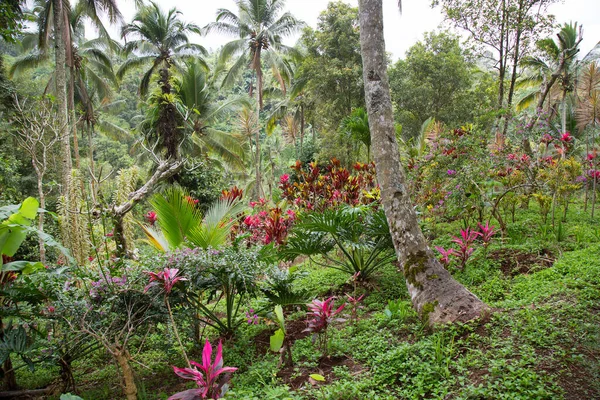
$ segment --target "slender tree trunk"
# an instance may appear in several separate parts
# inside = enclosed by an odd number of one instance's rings
[[[262,197],[262,185],[261,162],[261,156],[260,133],[260,112],[262,109],[262,72],[259,64],[259,68],[257,70],[257,101],[256,120],[258,125],[258,129],[256,131],[256,153],[255,160],[256,190],[257,200]]]
[[[124,392],[127,400],[137,400],[137,387],[135,383],[134,373],[129,362],[130,356],[127,349],[122,349],[117,346],[112,351],[115,358],[122,372],[123,381],[124,385]]]
[[[92,199],[95,205],[96,203],[96,183],[94,155],[93,135],[94,127],[94,123],[88,123],[87,131],[88,137],[88,153],[90,173],[92,177],[91,182],[91,189]]]
[[[38,193],[40,208],[45,209],[45,195],[43,189],[43,175],[36,166],[36,169]],[[45,258],[45,246],[44,241],[41,236],[38,235],[39,250],[40,262],[44,264],[46,259]],[[38,230],[43,233],[44,223],[44,218],[45,212],[40,212],[38,216]]]
[[[409,197],[404,171],[400,163],[398,147],[396,140],[388,78],[383,29],[382,0],[359,0],[359,9],[361,52],[363,63],[363,76],[374,158],[376,163],[378,181],[381,187],[382,199],[399,262],[403,270],[406,282],[413,304],[423,319],[431,325],[448,322],[473,320],[489,309],[484,303],[454,279],[442,265],[429,247],[419,226],[415,211]]]
[[[565,134],[566,130],[566,99],[567,91],[563,90],[561,102],[561,133]],[[565,158],[565,154],[563,152],[562,158]]]
[[[71,158],[70,139],[68,123],[67,97],[66,80],[66,54],[63,30],[66,29],[64,22],[63,9],[63,4],[62,0],[52,0],[54,23],[55,55],[55,65],[56,102],[58,110],[57,115],[57,123],[61,130],[62,145],[61,152],[61,162],[62,166],[61,170],[62,180],[62,192],[65,197],[65,209],[69,209],[68,195],[70,186],[72,163]]]
[[[73,150],[75,158],[75,166],[78,170],[80,167],[80,156],[78,143],[77,128],[76,112],[75,108],[74,91],[74,86],[75,84],[74,79],[75,67],[70,67],[68,95],[68,104],[69,112],[71,119],[71,125],[73,140]]]
[[[305,131],[305,124],[304,111],[304,107],[305,106],[301,105],[301,115],[300,134],[300,157],[302,157],[303,151],[303,142]]]

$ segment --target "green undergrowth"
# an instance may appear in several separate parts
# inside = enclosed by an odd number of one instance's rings
[[[496,238],[485,254],[479,247],[463,271],[451,268],[453,275],[495,310],[488,320],[430,330],[426,328],[412,309],[391,319],[384,312],[389,301],[399,301],[407,307],[410,303],[404,280],[392,263],[379,271],[373,280],[357,287],[356,292],[367,294],[355,325],[347,321],[333,323],[329,352],[330,360],[338,360],[337,365],[328,368],[311,335],[294,340],[292,350],[295,367],[282,372],[278,365],[279,356],[268,350],[268,336],[276,329],[263,318],[260,325],[243,325],[237,336],[224,342],[225,365],[238,367],[226,398],[231,399],[465,399],[600,399],[600,240],[597,223],[590,223],[586,216],[573,211],[564,227],[566,233],[559,242],[552,231],[542,239],[536,211],[519,210],[518,220],[510,224],[510,234]],[[191,386],[180,380],[172,373],[171,365],[184,366],[174,341],[163,327],[147,337],[134,365],[141,390],[139,399],[165,399],[171,394]],[[103,352],[98,351],[76,368],[80,394],[85,399],[118,399],[120,391],[116,367]],[[306,261],[298,267],[306,273],[295,284],[321,299],[331,295],[341,298],[355,290],[347,274],[333,269],[326,269]],[[40,365],[35,376],[24,369],[19,370],[19,381],[30,387],[42,387],[56,371]],[[434,244],[449,246],[452,234],[457,234],[460,222],[440,224]],[[506,268],[507,259],[519,253],[530,265]],[[297,307],[287,311],[286,320],[304,320],[305,312]],[[307,380],[308,374],[322,374],[326,380],[313,385]],[[190,359],[200,360],[201,356],[197,346],[189,345]],[[264,303],[257,301],[253,306],[259,307]]]

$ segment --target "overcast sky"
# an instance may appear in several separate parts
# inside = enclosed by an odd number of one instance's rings
[[[424,32],[436,29],[444,21],[439,8],[431,9],[429,0],[403,0],[403,14],[398,13],[397,0],[383,0],[386,48],[392,55],[393,59],[403,58],[407,49],[422,38]],[[550,12],[555,15],[559,23],[577,21],[584,26],[584,39],[581,46],[583,56],[600,41],[600,0],[566,0],[562,3],[555,4],[550,8]],[[233,0],[155,0],[165,9],[176,6],[183,14],[183,19],[189,22],[194,22],[202,27],[214,20],[217,8],[227,8],[233,11],[237,9]],[[318,16],[326,7],[330,0],[286,0],[286,9],[312,27],[316,27]],[[232,38],[212,33],[205,37],[194,39],[209,49],[216,49]],[[126,21],[130,21],[135,13],[134,2],[130,1],[117,0]],[[285,41],[290,44],[295,43],[298,35]],[[357,0],[346,0],[350,5],[357,6]]]

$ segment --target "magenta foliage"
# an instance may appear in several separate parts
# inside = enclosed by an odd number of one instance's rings
[[[485,226],[479,223],[478,224],[478,225],[480,232],[478,232],[483,242],[484,247],[487,247],[491,241],[492,237],[496,232],[494,226],[489,226],[489,222],[486,222]]]
[[[308,327],[305,331],[317,333],[325,331],[336,315],[338,315],[344,308],[346,304],[344,303],[338,308],[334,310],[334,297],[331,297],[323,301],[315,299],[309,304],[307,306],[309,310],[308,315],[312,318],[308,320]]]
[[[227,388],[227,383],[231,378],[231,374],[238,369],[234,367],[223,367],[222,348],[222,344],[220,340],[214,362],[211,361],[212,353],[212,347],[208,339],[204,346],[202,358],[202,364],[192,361],[190,363],[197,368],[180,368],[173,366],[175,374],[185,379],[194,380],[198,386],[198,389],[187,390],[173,395],[167,400],[187,400],[210,399],[218,399],[223,397]]]
[[[146,272],[150,277],[150,283],[144,288],[144,292],[147,292],[151,287],[156,286],[161,286],[165,293],[169,295],[174,285],[178,283],[178,282],[187,280],[187,279],[178,275],[180,269],[174,268],[164,268],[164,270],[159,272]]]
[[[481,235],[479,232],[473,231],[468,228],[465,230],[461,229],[460,233],[461,238],[454,236],[452,241],[459,246],[459,250],[453,249],[451,253],[460,260],[461,266],[464,270],[466,263],[470,257],[474,250],[471,246],[477,237]]]
[[[348,294],[346,294],[347,297],[350,304],[354,306],[358,305],[363,299],[365,296],[364,294],[358,297],[353,297]]]
[[[451,249],[446,250],[442,247],[436,245],[436,249],[441,255],[442,256],[440,260],[441,262],[444,266],[448,266],[450,263],[450,256],[454,254],[454,250],[450,248]]]
[[[252,308],[244,314],[246,314],[247,323],[249,324],[253,324],[255,325],[259,323],[259,318],[257,314],[255,312]]]

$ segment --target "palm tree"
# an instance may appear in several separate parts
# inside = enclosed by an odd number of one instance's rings
[[[94,83],[95,88],[102,96],[110,93],[109,82],[117,84],[110,59],[106,52],[119,49],[118,43],[112,40],[100,18],[101,14],[108,14],[111,23],[115,23],[121,20],[121,16],[114,1],[106,0],[104,1],[81,1],[71,8],[67,0],[62,2],[60,12],[66,25],[63,33],[65,52],[65,63],[69,71],[65,78],[68,82],[67,91],[67,106],[72,130],[76,167],[80,166],[77,131],[76,96],[81,103],[85,113],[89,111],[89,94],[85,93],[86,89],[82,83],[85,79],[90,83]],[[25,48],[32,48],[29,53],[15,61],[10,70],[11,75],[19,73],[24,70],[36,67],[40,64],[49,60],[49,44],[48,40],[51,30],[55,29],[54,2],[47,0],[36,0],[32,13],[37,22],[38,29],[35,34],[26,35],[24,42]],[[90,21],[100,34],[98,39],[85,41],[84,34],[84,21]],[[62,65],[58,65],[46,90],[56,89]],[[56,95],[59,91],[53,90]]]
[[[299,156],[297,151],[297,159],[303,152],[303,143],[308,119],[313,111],[314,103],[307,94],[306,89],[307,79],[302,77],[295,78],[287,95],[282,90],[272,89],[273,94],[283,97],[280,101],[272,105],[272,111],[267,118],[267,124],[266,131],[267,135],[271,135],[276,126],[277,122],[281,122],[283,128],[294,127],[295,131],[299,128],[298,134],[300,143]],[[294,137],[294,146],[296,146],[296,142]]]
[[[197,150],[203,155],[215,155],[234,169],[244,168],[245,151],[244,140],[241,136],[223,131],[215,127],[219,121],[235,112],[236,107],[247,105],[247,101],[240,97],[231,97],[224,101],[218,103],[214,98],[215,89],[210,85],[205,65],[197,60],[193,59],[186,62],[179,74],[175,75],[175,91],[180,101],[178,104],[182,106],[180,113],[184,115],[184,120],[192,132],[191,140]]]
[[[281,53],[294,55],[298,54],[296,50],[282,44],[282,38],[294,33],[305,24],[287,12],[279,16],[285,4],[285,0],[235,0],[239,10],[238,14],[226,9],[218,9],[216,21],[206,26],[206,32],[216,31],[229,34],[239,38],[224,45],[220,57],[223,63],[235,56],[238,56],[223,80],[224,85],[231,85],[243,69],[248,67],[256,74],[258,104],[259,110],[263,108],[263,70],[262,65],[263,59],[272,70],[274,76],[285,91],[285,83],[291,75],[290,67],[281,56]],[[251,97],[254,88],[250,85],[249,92]]]
[[[229,237],[232,226],[235,222],[235,216],[243,210],[242,202],[232,202],[228,200],[219,200],[211,205],[204,215],[194,203],[188,193],[178,188],[171,188],[162,193],[154,194],[149,201],[157,214],[158,228],[140,224],[147,238],[147,243],[162,252],[171,251],[181,247],[187,242],[204,249],[211,248],[215,249],[224,245]]]
[[[526,57],[521,60],[521,65],[529,71],[520,79],[517,87],[531,89],[519,101],[516,106],[518,110],[525,108],[537,100],[537,108],[541,109],[548,96],[550,105],[560,102],[561,106],[561,124],[562,132],[566,131],[567,95],[574,91],[577,63],[576,56],[580,50],[578,46],[581,41],[581,27],[578,28],[577,23],[565,24],[557,35],[558,42],[549,38],[538,42],[538,48],[542,51],[543,55],[539,57]],[[555,81],[559,81],[559,86],[554,86]]]
[[[579,131],[584,131],[587,127],[591,127],[592,136],[591,139],[591,150],[590,147],[590,139],[588,134],[586,142],[586,153],[595,152],[596,136],[595,134],[596,128],[600,123],[600,67],[597,62],[590,62],[583,70],[581,75],[578,79],[578,82],[576,94],[578,102],[575,112],[575,117]],[[595,211],[597,178],[593,173],[591,213],[593,219]],[[589,185],[586,185],[585,209],[587,212]]]
[[[147,96],[150,81],[154,73],[158,72],[160,93],[156,94],[157,115],[156,124],[157,133],[162,145],[166,150],[167,158],[179,158],[178,149],[181,140],[182,133],[178,125],[177,111],[172,96],[173,91],[171,85],[171,66],[179,67],[177,60],[189,57],[195,54],[207,54],[205,48],[197,44],[190,43],[188,35],[192,33],[200,34],[200,28],[194,24],[185,23],[180,20],[181,12],[174,7],[165,14],[154,1],[149,5],[141,6],[130,24],[125,25],[122,30],[122,36],[126,41],[124,49],[130,56],[122,65],[117,73],[117,78],[122,78],[124,74],[134,68],[142,66],[149,66],[140,83],[139,90],[142,96]],[[199,57],[198,62],[204,62]]]

